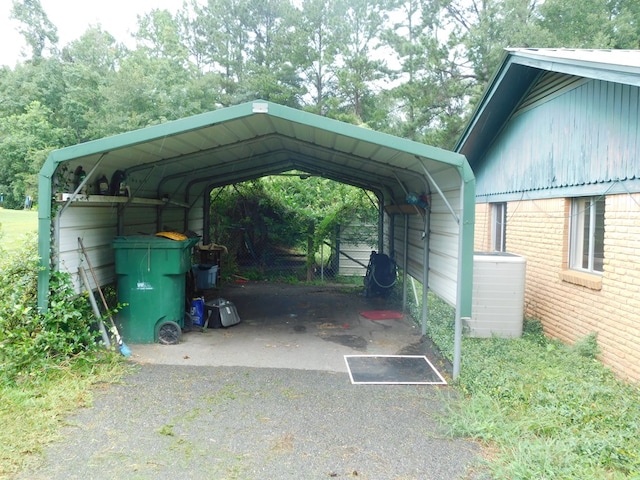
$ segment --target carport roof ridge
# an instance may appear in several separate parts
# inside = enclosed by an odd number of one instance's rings
[[[463,155],[436,147],[350,124],[304,111],[261,100],[249,102],[151,126],[67,147],[51,152],[49,159],[50,163],[56,164],[82,157],[98,154],[146,143],[168,137],[193,131],[260,114],[268,115],[282,120],[360,141],[383,147],[390,147],[425,158],[459,167],[463,166],[465,159]],[[276,133],[287,135],[283,130]]]

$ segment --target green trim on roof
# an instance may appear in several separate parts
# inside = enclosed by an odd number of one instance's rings
[[[56,150],[50,154],[45,166],[52,165],[51,174],[55,169],[54,165],[80,157],[97,154],[159,139],[164,137],[202,128],[207,126],[254,115],[266,114],[284,120],[378,145],[395,149],[456,166],[465,164],[465,157],[460,154],[428,145],[324,117],[311,113],[261,100],[254,101],[148,127]],[[266,104],[266,111],[262,113],[254,111],[255,104]]]
[[[207,126],[252,115],[251,104],[242,104],[156,125],[95,140],[53,151],[45,163],[45,167],[50,163],[57,164],[80,157],[97,154],[159,139],[168,136],[199,129]]]

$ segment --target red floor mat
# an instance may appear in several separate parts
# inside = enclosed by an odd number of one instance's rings
[[[373,320],[400,319],[403,318],[403,314],[401,312],[389,310],[374,310],[372,311],[364,311],[360,312],[360,315],[368,319]]]

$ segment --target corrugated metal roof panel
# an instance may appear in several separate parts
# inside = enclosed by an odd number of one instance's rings
[[[561,49],[510,48],[505,50],[505,54],[501,65],[492,79],[484,95],[472,116],[455,149],[466,156],[472,168],[481,160],[514,112],[536,83],[539,76],[548,72],[564,75],[606,81],[623,85],[640,86],[640,50],[595,50]],[[551,82],[554,78],[558,81],[559,77],[547,77]]]
[[[552,59],[561,63],[576,62],[581,62],[587,65],[595,65],[599,64],[611,66],[615,70],[619,70],[623,67],[640,68],[640,50],[618,49],[582,49],[560,48],[507,48],[506,50],[516,55],[524,57],[539,58],[547,60]]]

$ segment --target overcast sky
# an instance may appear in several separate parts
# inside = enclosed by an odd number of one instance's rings
[[[58,47],[62,47],[81,36],[89,26],[99,24],[119,41],[124,42],[131,46],[130,33],[136,29],[137,15],[147,13],[154,8],[166,9],[174,13],[182,6],[182,0],[108,0],[104,1],[86,0],[40,0],[41,5],[50,20],[57,28],[59,39]],[[12,67],[21,59],[20,52],[25,50],[25,45],[21,37],[17,32],[17,23],[9,18],[13,2],[9,0],[0,0],[0,65],[7,65]]]

